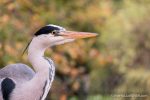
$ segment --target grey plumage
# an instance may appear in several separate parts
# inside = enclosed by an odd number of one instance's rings
[[[8,78],[12,79],[15,83],[17,85],[18,84],[22,84],[24,82],[28,81],[33,78],[33,77],[35,74],[35,73],[31,68],[24,64],[19,63],[17,64],[12,64],[5,67],[1,69],[0,70],[0,85],[1,87],[1,84],[3,80],[3,79]],[[2,96],[2,92],[0,87],[0,99],[1,100],[3,100]]]
[[[35,72],[28,66],[24,64],[19,63],[17,64],[12,64],[5,67],[1,69],[0,70],[0,79],[2,79],[6,77],[7,77],[14,79],[18,84],[18,82],[21,83],[25,81],[28,81],[29,80],[34,76]]]
[[[35,75],[35,72],[28,66],[24,64],[18,63],[20,64],[12,64],[5,67],[0,70],[0,87],[1,85],[1,84],[4,79],[8,77],[9,78],[13,80],[16,86],[13,93],[10,94],[10,96],[14,96],[12,97],[17,99],[9,99],[12,100],[34,100],[31,98],[40,98],[38,99],[34,99],[37,100],[44,100],[42,99],[46,91],[49,92],[45,89],[50,88],[51,84],[51,82],[52,82],[54,78],[53,78],[55,73],[55,69],[53,61],[51,59],[45,58],[46,60],[49,64],[49,75],[50,81],[46,80],[46,82],[44,82],[43,86],[40,87],[40,89],[36,86],[33,84],[34,86],[31,87],[31,91],[27,91],[23,92],[25,93],[18,94],[24,90],[21,89],[20,91],[20,86],[25,85],[24,83],[28,83]],[[0,90],[0,100],[3,100],[3,97],[1,89]],[[36,94],[33,93],[32,90],[34,90],[34,88],[40,91],[36,91]],[[33,96],[26,96],[25,97],[26,93],[29,93]],[[37,85],[41,83],[42,82],[38,82]],[[42,94],[40,95],[35,95],[37,94]],[[49,85],[49,87],[46,86]],[[19,95],[16,95],[17,94]]]

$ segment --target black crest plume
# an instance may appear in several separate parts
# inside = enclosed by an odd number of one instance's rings
[[[22,54],[22,57],[28,48],[32,40],[30,40],[30,41],[25,48]]]
[[[45,26],[43,27],[34,34],[36,36],[38,36],[44,34],[48,34],[55,30],[61,30],[57,27],[53,26],[48,25],[50,26]]]

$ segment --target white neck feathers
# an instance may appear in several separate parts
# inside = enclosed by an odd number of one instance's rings
[[[52,60],[48,59],[49,58],[44,57],[44,53],[47,47],[45,46],[44,48],[42,44],[40,44],[41,42],[37,39],[33,39],[30,44],[29,46],[28,53],[28,58],[34,69],[36,73],[36,74],[33,79],[32,82],[35,84],[37,84],[37,80],[39,83],[39,88],[40,86],[43,91],[43,93],[38,95],[41,95],[40,99],[43,100],[44,100],[48,93],[54,78],[55,72],[55,68],[53,63]],[[44,87],[44,91],[43,89]]]

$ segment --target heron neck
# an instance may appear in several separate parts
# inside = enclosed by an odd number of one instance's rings
[[[45,100],[46,96],[47,96],[48,92],[50,89],[52,83],[54,79],[55,72],[55,68],[54,65],[51,60],[50,60],[45,57],[44,58],[44,53],[47,48],[48,47],[45,47],[41,44],[40,46],[40,42],[35,39],[35,40],[33,39],[29,46],[28,53],[28,59],[32,65],[36,73],[34,77],[30,80],[29,84],[33,84],[28,86],[30,87],[27,88],[33,88],[36,84],[37,86],[38,87],[34,88],[34,91],[38,91],[40,92],[36,94],[38,94],[40,96],[40,100]],[[40,91],[39,90],[42,90]]]
[[[44,57],[44,53],[46,49],[46,46],[45,48],[41,46],[37,43],[34,41],[32,41],[29,46],[28,53],[28,59],[30,63],[31,63],[33,67],[36,72],[43,72],[43,70],[48,71],[49,66],[48,66],[47,62]]]

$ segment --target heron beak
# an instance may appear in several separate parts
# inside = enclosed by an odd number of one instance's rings
[[[83,32],[69,31],[63,31],[59,33],[61,34],[59,35],[69,38],[77,39],[84,38],[94,37],[98,35],[99,34],[87,32]]]

